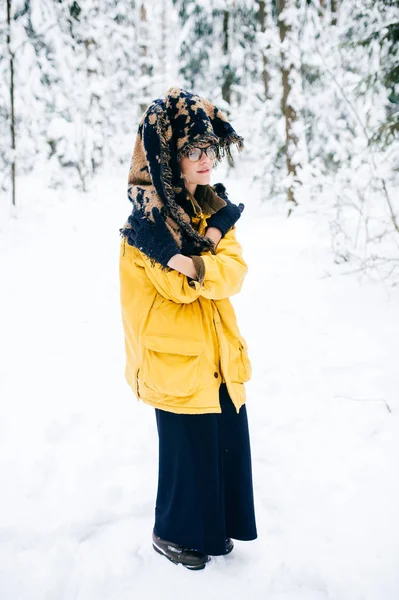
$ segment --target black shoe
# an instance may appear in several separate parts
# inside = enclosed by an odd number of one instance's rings
[[[162,539],[153,532],[152,534],[153,546],[154,550],[167,558],[172,562],[176,564],[181,564],[187,568],[193,570],[199,570],[205,568],[206,564],[209,560],[208,555],[193,549],[186,548],[180,545]]]
[[[224,554],[226,555],[232,552],[233,548],[234,548],[234,544],[231,538],[227,538],[226,541],[226,551]]]

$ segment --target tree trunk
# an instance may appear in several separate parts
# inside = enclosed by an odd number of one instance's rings
[[[164,79],[164,87],[167,88],[167,78],[168,74],[167,63],[167,46],[168,24],[168,17],[167,0],[162,0],[161,25],[161,47],[160,60],[161,72]]]
[[[337,24],[338,10],[339,0],[331,0],[331,24],[334,26],[338,25]]]
[[[233,72],[232,74],[229,58],[230,45],[229,34],[229,30],[230,10],[223,10],[223,45],[222,47],[224,59],[223,79],[222,88],[222,96],[224,100],[230,104],[231,102],[231,87],[233,79]]]
[[[318,11],[319,18],[322,19],[324,18],[326,11],[326,0],[319,0]]]
[[[291,28],[281,16],[283,11],[287,6],[287,0],[278,0],[276,2],[280,40],[282,45],[281,49],[281,71],[283,92],[281,103],[281,108],[285,123],[285,147],[286,163],[288,174],[294,178],[296,177],[297,173],[296,169],[297,165],[292,161],[292,153],[297,149],[298,140],[293,130],[293,126],[296,119],[296,112],[294,108],[291,104],[290,94],[291,90],[291,86],[290,82],[293,69],[294,68],[286,50],[286,46],[282,46],[284,42],[291,32]],[[294,197],[294,190],[292,185],[290,185],[287,192],[287,199],[296,205],[297,203]]]
[[[147,10],[143,1],[140,8],[139,47],[139,54],[141,62],[141,76],[149,75],[149,71],[147,59],[148,57],[148,31]],[[143,86],[145,87],[141,90],[142,99],[140,103],[140,112],[143,113],[146,109],[148,104],[146,98],[148,94],[147,86]]]
[[[262,75],[261,75],[264,87],[265,99],[270,99],[269,90],[270,77],[268,69],[268,61],[266,53],[264,48],[262,47],[261,51],[262,61]],[[264,33],[266,30],[266,0],[258,0],[259,9],[258,12],[258,18],[261,32]]]
[[[7,45],[9,54],[10,72],[10,96],[11,118],[10,122],[11,144],[12,153],[11,166],[12,192],[12,203],[15,207],[16,201],[16,173],[15,152],[16,148],[15,137],[15,125],[14,90],[14,55],[11,49],[11,0],[7,0]]]

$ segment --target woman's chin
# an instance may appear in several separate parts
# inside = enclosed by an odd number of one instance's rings
[[[196,179],[197,179],[196,183],[199,185],[208,185],[210,181],[211,171],[209,171],[203,174],[198,173]]]

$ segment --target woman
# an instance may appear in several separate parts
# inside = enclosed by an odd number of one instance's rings
[[[246,343],[239,331],[234,310],[229,298],[240,291],[247,269],[236,234],[236,223],[244,207],[231,203],[222,184],[209,185],[212,168],[226,153],[231,158],[229,147],[234,142],[241,149],[243,140],[236,133],[223,113],[208,101],[179,88],[169,88],[164,99],[157,99],[147,108],[140,121],[128,179],[128,195],[133,207],[127,222],[121,230],[120,274],[122,317],[125,336],[126,362],[125,376],[136,397],[155,408],[159,440],[159,472],[153,536],[153,548],[171,561],[191,569],[204,569],[210,555],[222,555],[233,551],[233,539],[252,540],[257,537],[254,510],[249,436],[245,403],[245,383],[252,376]]]

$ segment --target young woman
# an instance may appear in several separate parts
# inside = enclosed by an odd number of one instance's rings
[[[242,141],[220,110],[208,101],[179,88],[169,88],[164,99],[154,100],[141,118],[129,172],[128,195],[133,207],[127,222],[121,230],[120,275],[122,316],[125,338],[126,362],[125,376],[136,397],[155,408],[159,442],[158,488],[152,539],[154,549],[175,563],[194,569],[203,569],[211,556],[227,554],[233,550],[233,540],[254,540],[257,536],[254,510],[250,445],[245,400],[245,383],[252,376],[246,341],[240,334],[230,297],[240,291],[247,269],[236,234],[236,225],[244,206],[236,206],[229,200],[222,184],[209,185],[212,168],[228,151],[232,142],[242,148]]]

